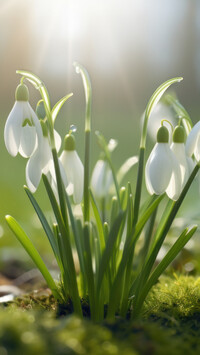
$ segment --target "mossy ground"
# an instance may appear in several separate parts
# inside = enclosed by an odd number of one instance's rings
[[[72,309],[70,301],[66,307],[59,307],[52,296],[34,294],[20,298],[14,303],[3,305],[0,309],[0,355],[15,354],[59,354],[125,354],[129,355],[140,354],[167,354],[200,354],[200,278],[190,276],[174,275],[173,277],[163,276],[158,283],[154,286],[147,299],[140,318],[134,321],[124,320],[117,317],[114,322],[105,321],[101,324],[95,324],[86,318],[81,320],[70,313]],[[87,317],[87,301],[83,302],[85,309],[85,314]]]

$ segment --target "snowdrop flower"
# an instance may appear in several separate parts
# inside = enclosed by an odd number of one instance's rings
[[[177,200],[180,194],[182,189],[181,178],[181,172],[179,164],[177,160],[168,143],[169,137],[168,131],[166,127],[162,126],[158,131],[157,136],[157,142],[152,151],[149,157],[146,165],[145,174],[146,183],[147,189],[150,194],[162,195],[165,191],[170,199]]]
[[[16,101],[7,119],[4,132],[4,138],[6,147],[8,151],[12,156],[16,156],[18,152],[25,158],[30,157],[35,151],[38,145],[38,141],[42,138],[42,130],[38,119],[35,113],[28,102],[29,94],[27,86],[23,84],[19,84],[17,88],[15,93]]]
[[[69,195],[73,195],[73,199],[75,204],[77,204],[81,202],[83,197],[83,188],[84,174],[84,170],[83,165],[75,149],[75,139],[73,135],[72,134],[68,134],[65,138],[64,146],[64,150],[59,158],[64,168],[68,183],[66,187],[66,190]]]
[[[190,132],[187,138],[186,145],[186,151],[187,155],[191,157],[194,154],[196,160],[199,161],[200,159],[200,121],[197,123],[196,123]]]
[[[105,198],[109,191],[109,189],[113,181],[112,173],[107,161],[104,159],[99,159],[94,167],[91,179],[91,187],[95,195],[95,197],[100,198]]]
[[[50,148],[48,133],[47,127],[44,121],[41,120],[40,124],[41,124],[43,134],[43,138],[41,139],[39,144],[36,150],[32,156],[30,158],[26,166],[26,178],[27,184],[29,188],[33,193],[37,190],[42,174],[43,174],[47,175],[50,169],[50,163],[52,159],[51,146]]]
[[[176,126],[174,130],[173,137],[173,142],[171,145],[171,149],[175,155],[179,163],[181,172],[181,184],[182,188],[184,187],[191,173],[194,166],[193,161],[191,158],[187,157],[186,152],[184,141],[185,141],[184,129],[180,126]]]

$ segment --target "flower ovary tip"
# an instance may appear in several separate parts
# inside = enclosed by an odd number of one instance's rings
[[[19,84],[16,89],[15,93],[15,97],[16,101],[28,101],[29,99],[29,92],[28,87],[24,84]]]
[[[72,134],[68,134],[65,136],[64,143],[64,150],[69,151],[74,151],[75,149],[75,139],[73,135]]]
[[[157,142],[160,143],[168,143],[169,139],[169,134],[168,130],[165,126],[161,126],[158,131],[157,134]]]
[[[184,143],[185,141],[185,137],[184,130],[182,126],[176,126],[173,133],[173,142],[178,143]]]

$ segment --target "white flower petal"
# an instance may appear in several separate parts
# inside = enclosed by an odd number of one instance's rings
[[[42,173],[41,160],[40,152],[38,149],[30,158],[27,163],[26,168],[26,178],[27,184],[30,190],[34,193],[36,190],[39,184],[41,177]]]
[[[23,102],[16,101],[8,117],[5,125],[4,134],[4,138],[6,147],[8,151],[12,156],[16,156],[19,150],[20,143],[21,133],[23,114],[23,108],[21,104]]]
[[[195,166],[195,163],[193,159],[189,157],[187,157],[187,159],[189,170],[189,176],[191,174]]]
[[[70,183],[69,183],[66,189],[67,192],[69,196],[73,195],[74,191],[74,184]]]
[[[147,190],[149,193],[149,194],[153,195],[155,192],[151,184],[149,170],[151,160],[149,156],[149,160],[148,158],[145,169],[145,179]]]
[[[58,132],[54,129],[55,144],[57,152],[59,152],[61,146],[61,142],[62,142],[61,138]]]
[[[101,160],[98,160],[94,168],[92,175],[91,182],[91,186],[94,193],[96,197],[100,198],[105,197],[105,178],[106,168],[105,161]]]
[[[30,117],[31,118],[34,125],[36,129],[38,140],[38,145],[41,139],[42,141],[43,135],[42,130],[39,119],[38,118],[36,114],[29,103],[27,101],[27,107],[29,111],[29,115],[30,115],[28,118]]]
[[[173,200],[177,200],[179,197],[182,190],[181,176],[181,172],[180,168],[179,163],[172,151],[171,152],[171,156],[172,172],[171,178],[168,186],[166,190],[166,192],[169,198]]]
[[[184,143],[175,143],[173,142],[171,146],[171,149],[172,151],[175,155],[178,161],[180,167],[181,173],[181,182],[182,188],[183,188],[189,177],[190,173],[187,156],[186,157],[185,147]]]
[[[61,155],[60,159],[64,167],[67,178],[69,185],[70,183],[74,185],[73,195],[74,203],[78,204],[79,203],[81,202],[83,195],[83,190],[84,170],[83,165],[76,151],[63,151]]]
[[[93,170],[91,181],[91,186],[93,191],[95,195],[95,197],[101,198],[106,197],[109,191],[111,185],[113,181],[112,173],[110,168],[108,164],[105,160],[98,160]]]
[[[170,151],[171,153],[170,148],[168,143],[157,143],[154,147],[149,157],[147,164],[146,177],[146,181],[148,190],[152,192],[153,191],[154,193],[159,195],[165,192],[170,180],[172,172],[172,166],[170,156],[171,158]]]
[[[200,120],[198,123],[194,125],[194,126],[190,132],[187,138],[186,145],[186,151],[187,155],[191,156],[194,154],[196,159],[199,160],[200,156],[200,152],[199,148],[200,142]]]
[[[43,139],[40,144],[38,148],[39,152],[40,150],[40,155],[42,171],[45,174],[47,174],[49,170],[49,166],[51,159],[52,161],[52,156],[51,149],[49,143],[49,141],[47,137],[43,137]]]
[[[21,138],[20,143],[19,152],[22,156],[26,158],[31,156],[35,150],[37,143],[37,139],[36,128],[33,126],[29,126],[27,123],[27,125],[21,128]]]

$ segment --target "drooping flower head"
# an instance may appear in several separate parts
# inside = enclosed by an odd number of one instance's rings
[[[83,197],[83,188],[84,174],[84,170],[83,165],[75,149],[76,149],[75,144],[75,139],[73,135],[69,134],[65,136],[64,145],[64,149],[59,159],[60,159],[61,162],[65,171],[66,176],[68,185],[66,186],[66,190],[69,195],[73,195],[73,199],[75,204],[77,204],[81,202]]]
[[[150,155],[146,164],[145,175],[147,189],[150,194],[155,194],[160,195],[166,192],[169,198],[175,200],[179,197],[182,187],[180,183],[181,179],[181,173],[179,163],[174,154],[170,148],[168,141],[169,141],[169,135],[168,131],[166,127],[162,126],[158,131],[157,136],[157,142],[152,151]]]
[[[4,138],[6,147],[9,153],[13,156],[15,156],[19,153],[26,158],[31,156],[35,151],[38,145],[38,141],[42,138],[42,130],[37,116],[28,101],[29,99],[29,94],[27,86],[21,83],[17,88],[15,93],[16,101],[7,119],[4,131]]]

